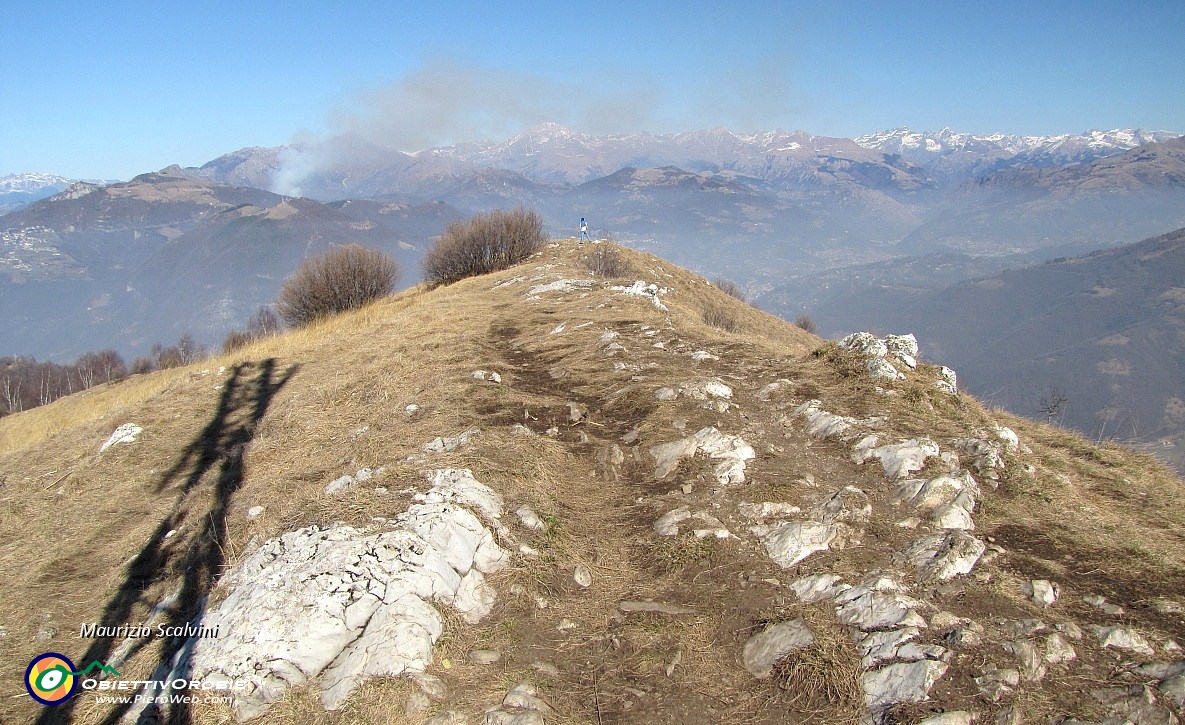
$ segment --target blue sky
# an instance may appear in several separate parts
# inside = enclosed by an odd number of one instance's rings
[[[1100,128],[1136,127],[1185,131],[1185,0],[1109,2],[711,2],[493,3],[35,2],[4,0],[0,4],[0,174],[38,170],[85,178],[125,178],[174,163],[196,166],[233,149],[353,132],[411,151],[425,146],[486,138],[499,140],[542,120],[555,120],[587,132],[674,131],[723,126],[742,132],[780,128],[849,137],[903,125],[922,130],[1050,134]]]

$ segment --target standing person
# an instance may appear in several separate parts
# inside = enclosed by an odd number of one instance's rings
[[[591,241],[590,237],[587,230],[587,225],[586,221],[583,216],[580,220],[580,243],[582,243],[587,240],[587,241]]]

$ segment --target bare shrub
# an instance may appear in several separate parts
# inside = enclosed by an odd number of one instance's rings
[[[737,332],[740,328],[738,320],[733,313],[721,306],[711,306],[702,313],[702,318],[705,323],[711,326],[730,332]]]
[[[255,341],[255,337],[249,333],[238,330],[234,330],[227,335],[222,344],[222,353],[230,353],[243,348]]]
[[[206,357],[208,353],[206,346],[196,341],[190,334],[186,333],[179,340],[175,347],[181,358],[183,364],[188,365]]]
[[[590,253],[583,258],[583,263],[586,269],[598,277],[613,279],[635,276],[634,269],[625,259],[617,247],[609,244],[600,244]]]
[[[537,212],[520,207],[512,211],[496,210],[466,220],[451,223],[427,252],[422,267],[425,281],[436,284],[448,284],[465,278],[508,268],[542,249],[547,240],[542,227],[542,218]]]
[[[726,294],[744,302],[746,301],[743,291],[732,281],[722,278],[718,278],[713,281],[713,285]]]
[[[163,370],[180,367],[186,364],[185,357],[181,349],[177,346],[166,347],[162,344],[158,342],[152,345],[151,352],[155,369]]]
[[[807,314],[804,313],[799,315],[793,320],[793,324],[803,330],[811,334],[818,334],[818,329],[816,324],[812,318]]]
[[[155,367],[153,360],[147,357],[140,356],[136,358],[133,362],[130,369],[130,373],[134,375],[145,374],[153,371]]]
[[[291,327],[302,327],[320,319],[358,308],[390,294],[394,289],[401,272],[397,261],[380,251],[357,244],[351,244],[335,248],[321,255],[308,259],[283,284],[275,305],[276,313]]]
[[[1047,393],[1040,398],[1038,405],[1038,412],[1043,415],[1045,422],[1050,423],[1061,420],[1064,414],[1065,408],[1070,399],[1061,388],[1055,385],[1051,385]]]
[[[272,336],[279,333],[281,326],[281,321],[271,307],[265,305],[259,307],[254,316],[248,324],[247,333],[254,339],[259,339]]]

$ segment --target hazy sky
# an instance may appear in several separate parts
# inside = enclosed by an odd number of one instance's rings
[[[3,0],[0,4],[0,174],[42,170],[80,178],[125,178],[174,163],[196,165],[243,146],[268,146],[350,132],[406,150],[483,138],[499,140],[548,119],[588,132],[675,131],[721,126],[744,132],[777,128],[848,137],[900,126],[923,130],[1048,134],[1121,127],[1185,131],[1185,0],[1083,2],[752,2],[328,3],[304,2],[34,2]]]

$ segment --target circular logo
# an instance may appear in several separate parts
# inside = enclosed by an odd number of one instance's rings
[[[34,658],[27,668],[25,676],[25,685],[28,692],[36,701],[49,706],[57,705],[69,699],[76,691],[78,685],[73,662],[63,654],[48,652]]]

